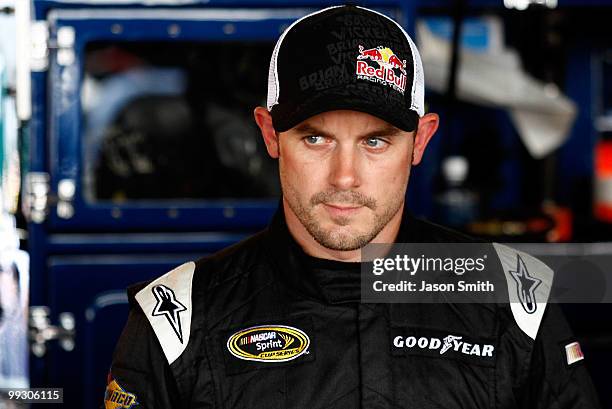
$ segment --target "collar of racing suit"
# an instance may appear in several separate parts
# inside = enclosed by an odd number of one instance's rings
[[[361,297],[361,282],[360,278],[361,262],[346,262],[317,258],[306,254],[295,240],[288,230],[283,209],[281,202],[267,230],[267,246],[270,258],[275,266],[280,280],[293,290],[309,298],[326,302],[332,304],[359,302]],[[405,208],[396,242],[418,242],[415,231],[410,227],[414,219]]]

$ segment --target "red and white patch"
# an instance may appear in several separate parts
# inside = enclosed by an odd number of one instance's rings
[[[584,355],[578,342],[573,342],[565,346],[566,357],[567,359],[567,364],[570,365],[584,359]]]

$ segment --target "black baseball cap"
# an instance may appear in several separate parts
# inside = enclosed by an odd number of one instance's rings
[[[283,32],[274,49],[270,64],[268,88],[267,107],[271,114],[275,130],[281,132],[286,131],[312,116],[328,111],[345,109],[360,111],[376,116],[405,131],[415,131],[420,116],[424,115],[424,83],[421,59],[415,44],[402,27],[392,19],[378,12],[358,6],[333,6],[310,14],[296,21]]]

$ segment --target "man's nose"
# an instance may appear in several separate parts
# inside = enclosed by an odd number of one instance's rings
[[[359,158],[358,153],[353,146],[345,146],[339,145],[331,158],[330,184],[339,190],[348,190],[360,186],[359,169]]]

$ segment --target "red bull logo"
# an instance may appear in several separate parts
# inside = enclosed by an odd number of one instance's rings
[[[381,46],[374,48],[366,49],[361,45],[359,45],[359,54],[357,58],[356,72],[357,78],[379,83],[390,86],[403,94],[406,87],[406,60],[401,60],[390,48]],[[378,67],[373,67],[364,60],[368,59],[378,64]]]
[[[377,62],[382,60],[383,59],[381,51],[383,49],[382,45],[375,48],[365,50],[363,46],[359,45],[359,49],[360,55],[356,58],[361,59],[370,59]]]
[[[388,65],[389,63],[393,68],[397,68],[398,69],[404,74],[406,74],[406,69],[405,71],[406,64],[406,60],[400,61],[398,57],[394,54],[393,54],[389,57],[388,61]]]

